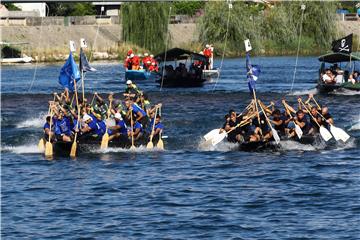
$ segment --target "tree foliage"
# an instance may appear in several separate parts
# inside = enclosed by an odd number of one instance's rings
[[[4,6],[10,11],[21,11],[21,9],[13,4],[14,3],[4,3]]]
[[[173,3],[174,13],[177,14],[193,16],[199,9],[203,8],[205,3],[202,1],[178,1]]]
[[[168,19],[169,5],[163,2],[138,2],[136,3],[127,3],[122,6],[121,11],[123,30],[122,28],[123,36],[123,40],[130,43],[135,44],[143,48],[148,49],[155,52],[164,51],[165,42],[168,29]]]
[[[276,48],[277,52],[291,52],[296,50],[299,34],[301,14],[301,2],[284,1],[276,4],[271,8],[267,8],[262,4],[250,2],[234,2],[233,7],[230,11],[230,17],[228,33],[228,48],[232,51],[239,53],[244,51],[243,40],[249,38],[251,41],[255,52],[269,52]],[[337,4],[333,2],[327,2],[306,2],[306,8],[302,27],[303,28],[301,42],[305,47],[320,49],[329,49],[332,41],[337,37],[336,32],[335,13]],[[223,46],[226,30],[227,18],[229,11],[228,6],[226,2],[208,2],[205,8],[205,13],[200,22],[200,39],[204,44],[209,43],[213,43],[219,46]]]
[[[48,2],[47,4],[49,8],[49,15],[52,16],[76,16],[95,15],[96,13],[95,6],[90,3],[66,3],[52,2]]]

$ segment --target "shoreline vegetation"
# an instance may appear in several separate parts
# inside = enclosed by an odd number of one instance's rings
[[[243,40],[250,39],[253,47],[252,55],[257,56],[283,56],[296,55],[298,45],[302,11],[300,2],[279,2],[270,7],[263,3],[245,2],[232,2],[231,10],[227,2],[208,2],[201,6],[202,15],[196,19],[193,29],[174,24],[168,25],[169,19],[170,7],[173,8],[175,4],[154,2],[128,3],[123,4],[120,13],[122,25],[114,26],[118,30],[120,37],[113,45],[101,44],[104,46],[92,46],[90,41],[92,36],[87,39],[90,46],[86,53],[90,61],[99,60],[122,60],[130,48],[136,53],[150,52],[155,54],[165,51],[166,39],[168,39],[167,49],[174,47],[179,47],[198,52],[202,50],[207,43],[215,45],[214,56],[221,59],[225,47],[224,56],[228,58],[241,57],[245,56]],[[337,21],[336,9],[340,6],[337,2],[305,2],[306,6],[303,17],[302,30],[299,53],[300,56],[311,56],[324,54],[330,51],[332,41],[344,35],[344,31]],[[21,49],[23,53],[32,57],[38,62],[53,62],[64,61],[69,55],[68,45],[63,43],[61,47],[54,45],[50,47],[30,46],[31,49]],[[353,52],[359,51],[360,39],[359,33],[354,32]],[[175,35],[171,28],[179,28]],[[78,60],[78,53],[73,56]],[[184,37],[183,43],[178,39]],[[186,39],[185,34],[190,35]]]

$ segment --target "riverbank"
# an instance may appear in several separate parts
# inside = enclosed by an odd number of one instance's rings
[[[7,42],[26,42],[29,44],[21,46],[22,52],[40,62],[50,62],[63,61],[67,58],[69,50],[68,45],[69,40],[78,41],[79,38],[84,38],[88,41],[89,49],[87,53],[91,61],[98,60],[121,60],[130,47],[136,52],[143,53],[148,50],[122,41],[122,24],[118,25],[82,25],[60,26],[1,26],[2,41]],[[199,42],[199,33],[196,24],[191,23],[187,24],[170,24],[169,28],[170,38],[170,42],[168,48],[175,47],[180,47],[197,51],[201,51],[204,45]],[[294,46],[290,49],[284,49],[270,41],[263,43],[263,47],[256,52],[257,55],[268,56],[296,55],[298,46]],[[359,51],[359,42],[360,32],[358,29],[358,22],[339,22],[337,23],[339,35],[354,33],[354,38],[353,51]],[[324,53],[308,39],[304,38],[301,43],[300,51],[300,55],[319,55]],[[235,51],[231,51],[227,48],[225,51],[225,57],[234,57],[243,56],[242,41],[240,41],[239,50]],[[223,53],[224,43],[215,43],[215,55],[221,57]]]

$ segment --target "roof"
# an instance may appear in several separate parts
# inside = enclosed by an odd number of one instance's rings
[[[339,53],[331,53],[320,56],[318,59],[321,62],[333,63],[342,62],[349,62],[350,60],[350,54],[343,53],[337,52]],[[360,61],[360,55],[357,53],[352,53],[351,56],[351,61]]]
[[[186,59],[191,58],[195,60],[206,61],[206,57],[203,55],[197,53],[182,49],[178,48],[174,48],[172,49],[171,49],[166,52],[164,52],[155,56],[154,58],[161,62],[165,60],[165,54],[166,56],[166,61],[182,60]]]

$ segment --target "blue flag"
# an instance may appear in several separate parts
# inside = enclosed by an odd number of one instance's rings
[[[80,73],[73,57],[72,53],[70,52],[69,56],[66,62],[62,68],[61,67],[59,78],[59,83],[65,88],[69,89],[69,91],[74,91],[74,81],[75,79],[77,83],[80,79]]]
[[[90,66],[85,54],[84,53],[82,47],[80,50],[80,61],[79,65],[80,71],[86,72],[89,71],[96,71],[96,69]]]
[[[250,55],[247,51],[246,56],[246,65],[247,75],[248,85],[250,92],[251,92],[255,91],[256,81],[257,80],[259,76],[261,71],[260,72],[260,67],[257,65],[252,65],[250,61]]]

